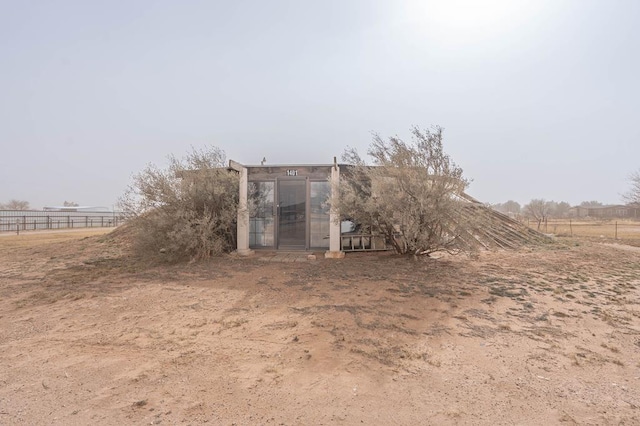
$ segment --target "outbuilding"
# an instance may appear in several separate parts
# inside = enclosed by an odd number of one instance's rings
[[[341,170],[347,166],[338,164],[334,158],[333,164],[263,165],[244,165],[231,160],[228,166],[240,174],[240,197],[237,224],[237,252],[241,255],[251,254],[254,249],[292,250],[325,250],[325,257],[337,258],[345,256],[341,249],[341,231],[337,213],[330,208],[329,200],[333,189],[338,187]],[[253,203],[253,208],[249,209],[249,202]]]
[[[349,173],[350,165],[338,164],[335,158],[333,164],[255,165],[244,165],[231,160],[228,167],[239,174],[239,205],[237,217],[237,254],[248,255],[259,249],[295,251],[324,251],[327,258],[344,258],[344,251],[386,250],[391,247],[385,237],[376,232],[361,234],[351,228],[343,233],[339,212],[331,206],[331,200],[339,188],[340,176]],[[473,217],[474,226],[455,236],[461,245],[468,248],[516,248],[524,244],[549,241],[546,237],[525,225],[492,209],[465,193],[455,194],[463,204],[460,215],[467,218]]]

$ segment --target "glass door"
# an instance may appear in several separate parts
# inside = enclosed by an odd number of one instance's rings
[[[274,209],[275,201],[275,181],[255,181],[249,183],[249,197],[251,202],[254,207],[251,211],[251,215],[249,221],[249,241],[250,247],[268,247],[275,248],[274,242],[276,225],[275,224],[275,213]]]
[[[306,189],[306,180],[278,180],[278,248],[289,248],[306,249],[306,202],[307,198]]]

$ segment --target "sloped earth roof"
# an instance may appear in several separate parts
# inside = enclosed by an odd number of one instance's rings
[[[471,230],[463,233],[457,237],[462,249],[516,249],[525,245],[547,243],[551,241],[549,237],[506,215],[494,210],[467,194],[463,193],[460,198],[469,203],[461,211],[462,218],[472,223]]]

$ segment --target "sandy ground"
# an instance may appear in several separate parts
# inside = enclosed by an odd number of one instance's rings
[[[353,254],[342,260],[319,260],[302,263],[265,263],[256,257],[241,259],[230,256],[203,263],[167,266],[145,265],[130,255],[125,246],[108,238],[77,233],[45,238],[24,236],[0,238],[0,424],[48,425],[123,424],[321,425],[338,424],[516,424],[527,425],[554,424],[640,424],[640,252],[590,242],[566,239],[551,245],[512,252],[484,253],[479,258],[447,257],[415,261],[386,254]]]

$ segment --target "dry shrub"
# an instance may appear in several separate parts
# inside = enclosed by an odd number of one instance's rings
[[[133,247],[141,256],[152,256],[161,255],[171,261],[186,259],[202,259],[233,250],[236,245],[236,226],[239,190],[239,179],[237,173],[226,169],[225,152],[215,147],[207,147],[200,150],[193,148],[182,160],[170,155],[167,169],[161,169],[154,165],[149,165],[142,171],[134,176],[132,183],[120,200],[119,205],[130,221],[130,226],[135,230]]]
[[[631,187],[627,193],[623,195],[624,201],[630,204],[635,206],[640,207],[640,169],[631,174],[629,177],[629,181],[631,185]]]
[[[461,214],[466,203],[459,198],[469,182],[463,177],[462,171],[443,150],[442,129],[437,127],[431,130],[422,130],[416,127],[412,129],[413,141],[409,144],[396,137],[385,140],[375,135],[368,152],[373,161],[372,166],[367,164],[354,149],[345,151],[343,159],[352,165],[341,179],[338,197],[332,201],[344,219],[349,219],[363,226],[363,230],[383,234],[399,254],[426,254],[441,250],[457,251],[460,247],[457,240],[460,233],[469,233],[471,217]]]

